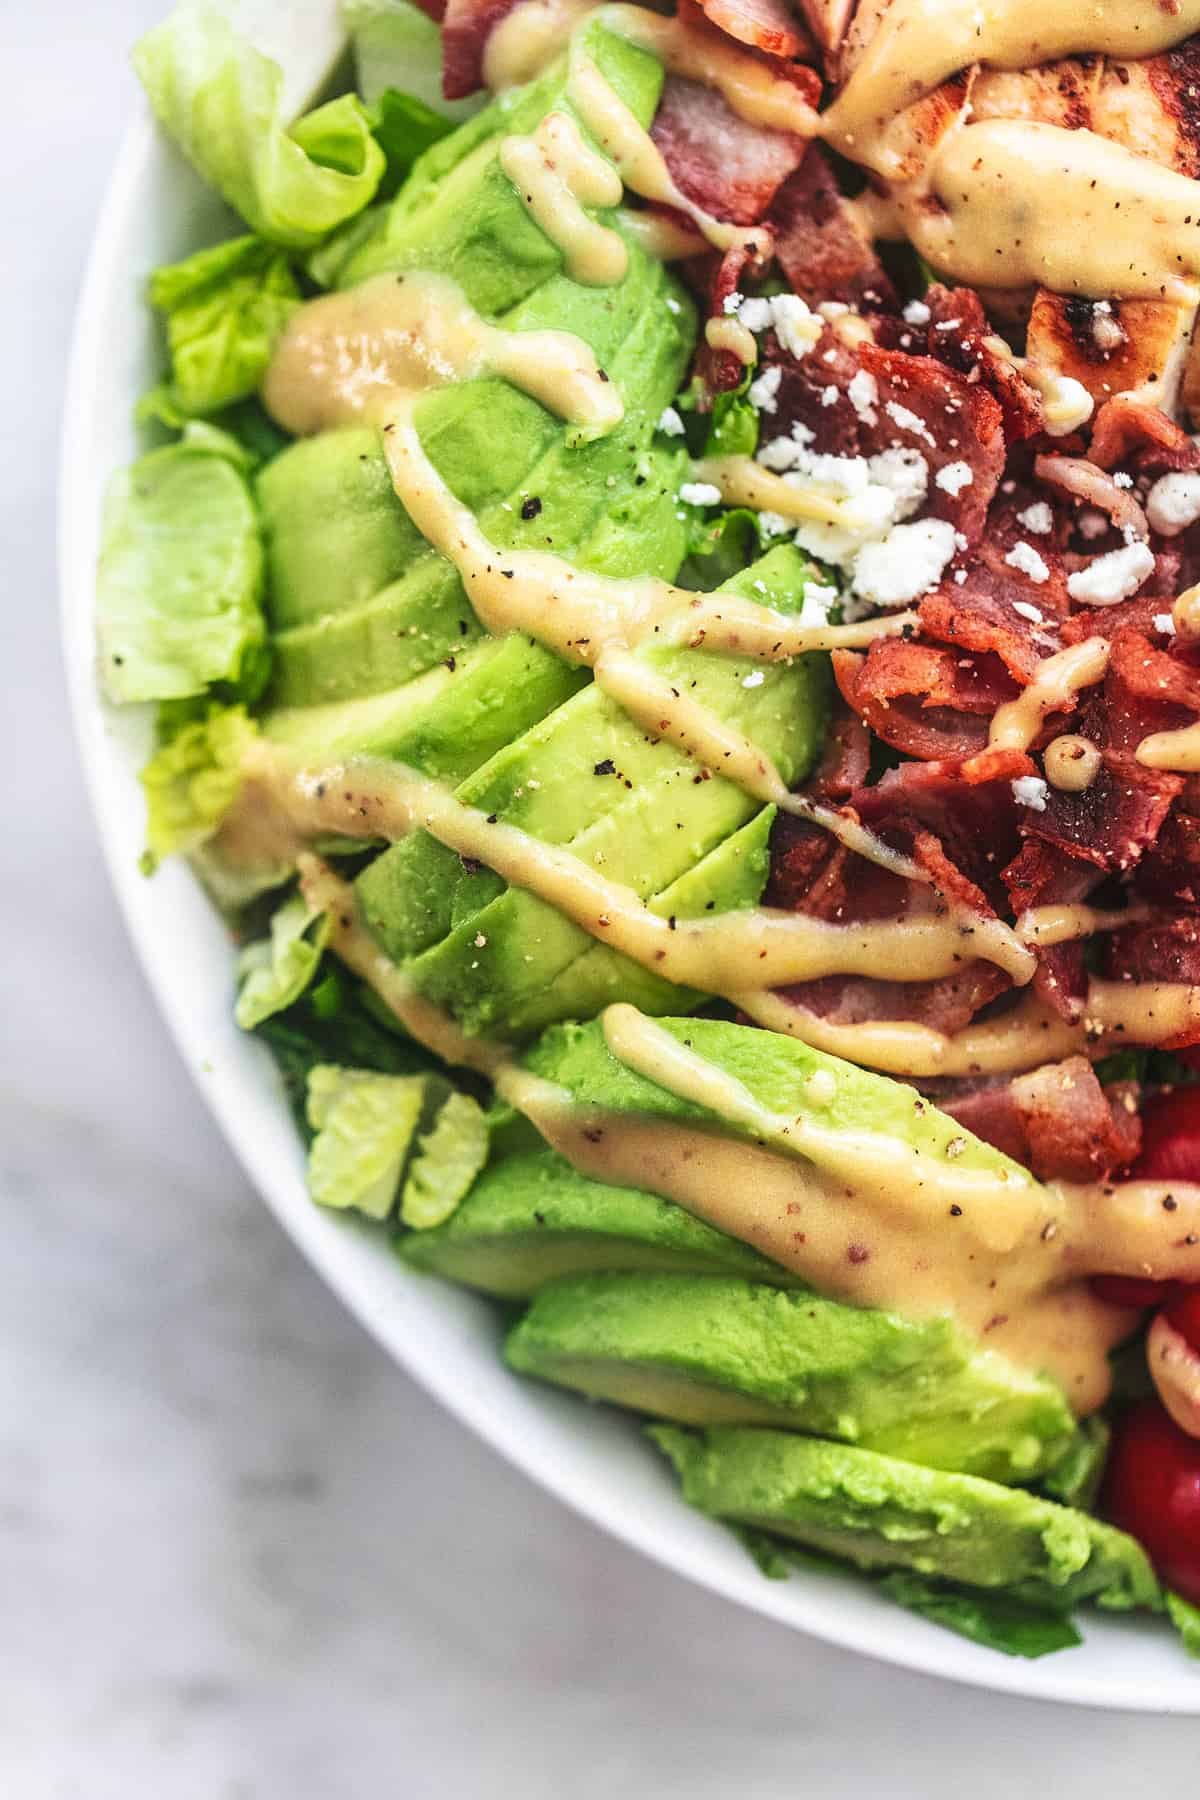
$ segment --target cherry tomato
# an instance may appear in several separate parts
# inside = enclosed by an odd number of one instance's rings
[[[1172,1303],[1177,1294],[1179,1284],[1171,1281],[1116,1275],[1099,1275],[1092,1277],[1090,1285],[1097,1297],[1113,1305],[1129,1308],[1155,1308]]]
[[[1132,1178],[1189,1181],[1200,1181],[1200,1087],[1182,1087],[1149,1097],[1142,1105],[1143,1142],[1141,1151],[1130,1172]]]
[[[1180,1430],[1157,1400],[1145,1400],[1130,1410],[1117,1423],[1102,1496],[1102,1508],[1108,1518],[1141,1542],[1164,1583],[1192,1603],[1200,1605],[1200,1442]]]
[[[1165,1313],[1167,1321],[1183,1338],[1192,1350],[1200,1354],[1200,1284],[1192,1284],[1181,1288],[1166,1306]]]

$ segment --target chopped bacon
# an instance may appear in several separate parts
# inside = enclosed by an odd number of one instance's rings
[[[1151,645],[1148,639],[1131,629],[1118,631],[1113,640],[1109,667],[1130,692],[1140,698],[1200,712],[1200,668]]]
[[[1107,942],[1106,966],[1114,977],[1136,981],[1178,983],[1200,986],[1200,916],[1194,913],[1167,920],[1131,925],[1111,935]]]
[[[699,290],[702,306],[706,302],[708,318],[720,318],[726,315],[726,302],[739,291],[743,277],[760,272],[764,259],[758,255],[759,246],[743,242],[733,245],[721,257],[707,256],[689,259],[683,268],[692,288]],[[731,391],[739,387],[745,372],[744,365],[734,351],[702,343],[696,359],[697,369],[709,394]],[[764,232],[763,250],[768,241]]]
[[[1035,459],[1034,470],[1036,477],[1061,493],[1092,506],[1107,515],[1115,529],[1122,532],[1131,531],[1142,540],[1150,537],[1145,511],[1129,487],[1120,487],[1108,472],[1086,458],[1044,453]]]
[[[1132,1162],[1142,1142],[1135,1085],[1126,1082],[1103,1088],[1085,1057],[1075,1056],[1057,1063],[1047,1064],[1013,1080],[972,1085],[968,1090],[937,1095],[938,1107],[954,1116],[962,1125],[1028,1167],[1042,1179],[1097,1180]]]
[[[807,791],[816,797],[826,800],[843,800],[867,781],[870,764],[870,732],[858,714],[840,702],[835,707],[827,732],[820,762],[808,784]]]
[[[433,0],[423,8],[433,17],[442,20],[443,94],[448,101],[466,98],[484,85],[483,65],[487,42],[493,30],[514,8],[519,0]],[[441,11],[434,10],[440,3]]]
[[[751,123],[734,112],[717,89],[672,73],[666,80],[650,133],[678,187],[687,198],[714,217],[740,225],[753,225],[763,218],[780,184],[799,166],[808,144],[804,137]]]
[[[1038,590],[1018,571],[1004,568],[1000,573],[977,560],[967,564],[965,583],[948,580],[919,602],[920,627],[935,640],[978,654],[994,652],[1017,683],[1026,684],[1032,680],[1045,652],[1039,637],[1044,637],[1044,627],[1016,608],[1022,603],[1042,614],[1044,605],[1031,597]]]
[[[857,224],[848,204],[838,189],[830,164],[822,150],[813,144],[799,166],[777,192],[768,218],[776,237],[776,255],[793,290],[812,305],[836,300],[867,312],[897,307],[895,291],[875,252],[872,241]]]
[[[983,1007],[1009,988],[1009,978],[991,963],[972,962],[956,973],[934,981],[903,982],[857,977],[833,976],[794,985],[777,991],[782,999],[835,1025],[850,1025],[879,1020],[904,1020],[924,1025],[933,1030],[950,1034],[963,1030]]]
[[[699,0],[702,11],[712,25],[737,41],[775,57],[794,58],[813,53],[812,39],[785,0]]]
[[[917,838],[930,833],[958,873],[951,886],[961,880],[987,896],[990,907],[1004,906],[1007,895],[998,871],[1016,853],[1018,845],[1018,811],[1011,787],[1011,765],[1004,763],[991,779],[969,785],[963,778],[963,766],[952,761],[908,762],[886,772],[875,786],[861,788],[852,795],[852,804],[862,822],[891,842],[911,845],[919,861]],[[1028,766],[1022,757],[1018,773],[1028,772]]]
[[[1185,432],[1157,407],[1140,402],[1127,395],[1116,395],[1099,408],[1093,420],[1090,459],[1104,470],[1128,465],[1137,473],[1159,473],[1200,468],[1200,449]]]
[[[1127,871],[1155,841],[1181,785],[1178,778],[1144,769],[1130,756],[1106,750],[1100,772],[1089,788],[1077,794],[1050,788],[1042,811],[1030,813],[1025,830],[1064,853],[1106,870]]]
[[[846,650],[833,653],[834,674],[843,698],[883,741],[923,762],[968,757],[986,745],[989,721],[996,707],[1015,691],[995,669],[929,645],[893,638],[875,640],[866,656]]]
[[[998,346],[978,295],[971,288],[948,288],[936,283],[926,291],[925,300],[931,311],[927,340],[931,356],[981,385],[994,396],[1002,411],[1006,438],[1014,442],[1038,435],[1044,428],[1042,397]]]
[[[1064,645],[1073,645],[1095,635],[1112,640],[1125,631],[1132,631],[1145,638],[1158,630],[1154,621],[1170,611],[1170,606],[1161,593],[1140,594],[1133,599],[1100,609],[1085,606],[1061,624],[1061,635]]]

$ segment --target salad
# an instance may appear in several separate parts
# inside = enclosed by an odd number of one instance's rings
[[[312,1201],[371,1219],[409,1266],[501,1301],[511,1369],[639,1414],[692,1504],[735,1529],[772,1577],[809,1558],[853,1564],[895,1601],[986,1645],[1028,1657],[1074,1645],[1081,1605],[1161,1613],[1200,1654],[1200,437],[1200,188],[1195,116],[1200,4],[1050,0],[678,0],[674,10],[561,0],[344,0],[353,67],[299,119],[284,116],[282,72],[204,0],[188,0],[136,47],[136,68],[162,127],[233,211],[227,236],[148,276],[164,339],[163,380],[140,402],[147,451],[111,483],[98,579],[98,673],[112,703],[155,707],[157,746],[144,771],[147,870],[182,853],[228,917],[236,947],[236,1020],[272,1053],[306,1143]]]

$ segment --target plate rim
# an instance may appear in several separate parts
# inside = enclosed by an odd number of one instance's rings
[[[144,879],[132,861],[118,853],[117,812],[126,805],[133,772],[111,742],[96,678],[93,642],[94,560],[98,537],[99,494],[112,468],[96,469],[86,454],[94,432],[77,424],[97,419],[93,372],[99,364],[101,316],[127,260],[121,254],[139,189],[167,150],[145,105],[125,131],[104,193],[75,313],[62,417],[58,501],[58,545],[61,639],[72,724],[93,822],[135,957],[175,1045],[227,1144],[256,1192],[316,1271],[392,1359],[459,1421],[523,1474],[597,1527],[682,1577],[789,1628],[878,1662],[999,1694],[1110,1710],[1165,1715],[1200,1715],[1200,1668],[1192,1675],[1182,1649],[1180,1678],[1149,1691],[1119,1677],[1073,1674],[1070,1651],[1050,1662],[1028,1663],[990,1653],[990,1662],[977,1662],[971,1645],[906,1619],[911,1629],[878,1643],[869,1621],[859,1625],[809,1597],[803,1572],[784,1583],[768,1582],[748,1561],[745,1575],[723,1568],[686,1543],[665,1541],[660,1533],[614,1517],[604,1497],[570,1476],[504,1426],[487,1405],[447,1377],[442,1367],[365,1299],[352,1257],[338,1254],[325,1217],[307,1217],[286,1196],[279,1169],[271,1167],[232,1098],[205,1071],[206,1047],[172,981],[165,958],[139,917],[138,890]]]

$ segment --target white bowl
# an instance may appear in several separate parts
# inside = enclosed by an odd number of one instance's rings
[[[235,1028],[231,1008],[231,950],[224,928],[185,866],[167,866],[150,882],[138,873],[144,819],[136,774],[149,743],[147,720],[108,709],[97,691],[93,646],[94,573],[101,494],[110,472],[137,453],[131,409],[159,371],[159,347],[142,295],[146,272],[233,227],[191,172],[143,116],[125,140],[100,219],[78,318],[65,416],[60,517],[64,641],[73,711],[100,835],[137,952],[186,1062],[255,1186],[315,1266],[401,1365],[498,1451],[588,1518],[676,1571],[766,1616],[835,1643],[903,1666],[1000,1691],[1107,1707],[1200,1714],[1200,1674],[1165,1627],[1142,1620],[1086,1619],[1086,1646],[1034,1663],[1012,1660],[962,1641],[894,1607],[853,1577],[806,1571],[782,1583],[764,1579],[728,1532],[685,1507],[670,1473],[630,1420],[511,1376],[500,1361],[498,1316],[488,1302],[406,1270],[377,1235],[315,1208],[306,1196],[301,1150],[267,1052]],[[279,13],[294,16],[294,0],[280,0]]]

